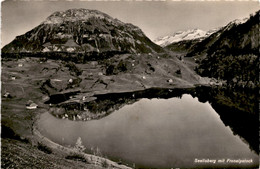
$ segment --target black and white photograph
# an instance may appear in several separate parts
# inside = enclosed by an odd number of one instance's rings
[[[259,96],[260,8],[258,0],[6,0],[1,2],[1,168],[6,169],[12,168],[17,169],[33,168],[46,169],[176,169],[259,169]]]

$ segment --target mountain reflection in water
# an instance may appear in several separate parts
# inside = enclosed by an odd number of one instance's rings
[[[220,133],[220,139],[210,132],[214,131],[216,135],[219,129],[214,127],[215,126],[208,125],[209,131],[203,130],[203,125],[207,126],[207,122],[211,118],[210,114],[217,118],[214,114],[218,114],[221,120],[225,126],[229,126],[232,131],[234,135],[238,135],[242,141],[249,145],[250,149],[254,151],[256,155],[259,153],[258,128],[258,105],[257,101],[258,99],[255,91],[251,90],[233,89],[203,87],[198,87],[194,89],[150,89],[142,91],[123,93],[119,93],[99,95],[95,95],[96,99],[90,102],[84,103],[88,108],[91,112],[96,113],[105,111],[114,112],[110,116],[104,117],[99,120],[100,124],[106,123],[104,125],[108,123],[107,119],[113,118],[115,125],[119,123],[124,123],[129,124],[129,119],[122,120],[126,117],[119,118],[121,117],[119,111],[122,115],[125,110],[129,109],[129,105],[132,110],[128,110],[128,113],[132,112],[132,116],[134,115],[133,112],[138,111],[144,115],[138,115],[134,121],[135,125],[141,125],[140,130],[135,132],[140,132],[143,130],[147,132],[147,128],[142,130],[142,123],[143,125],[147,124],[149,120],[148,116],[157,116],[158,122],[153,122],[155,126],[158,125],[158,130],[162,130],[160,132],[156,129],[150,130],[149,131],[151,135],[153,130],[155,135],[159,133],[169,132],[170,131],[174,133],[170,134],[168,133],[170,139],[174,142],[171,148],[176,148],[177,145],[186,142],[187,144],[187,140],[174,140],[178,138],[188,139],[193,136],[191,130],[195,129],[193,132],[194,134],[198,134],[192,138],[200,138],[198,142],[192,139],[186,147],[190,149],[187,158],[191,159],[196,157],[190,152],[198,151],[198,154],[203,154],[203,150],[196,150],[194,143],[202,144],[204,141],[206,148],[208,143],[211,142],[212,149],[217,155],[219,150],[215,150],[217,143],[224,144],[223,139],[228,142],[228,138],[224,139]],[[129,135],[125,138],[121,138],[120,131],[116,134],[117,130],[120,130],[114,128],[114,132],[111,131],[107,133],[102,133],[102,131],[107,129],[99,130],[96,124],[97,130],[101,132],[99,137],[105,140],[106,137],[113,137],[113,141],[118,142],[114,139],[119,137],[129,144],[129,146],[136,143],[128,142],[131,135],[131,132],[125,133],[125,135]],[[160,112],[160,107],[168,108],[167,107],[168,104],[175,104],[169,107],[169,111],[183,112],[184,113],[174,114],[173,113],[174,117],[171,122],[178,123],[179,125],[175,124],[171,127],[170,122],[168,128],[167,118],[164,119],[164,112]],[[123,154],[124,149],[114,150],[116,152],[111,152],[111,149],[101,146],[105,143],[100,143],[101,149],[110,156],[116,158],[118,154]],[[200,102],[205,103],[209,102],[213,108],[207,108],[209,112],[202,115],[201,112],[204,112],[203,108],[206,105],[200,104],[191,99],[196,96]],[[141,103],[145,104],[150,101],[148,99],[153,99],[152,100],[151,104],[149,103],[150,106],[146,107],[141,111],[139,106],[136,111],[134,107],[137,103],[142,107]],[[162,145],[148,139],[146,143],[150,142],[155,143],[155,145],[151,148],[155,151],[161,152],[157,149]],[[225,143],[226,145],[221,146],[217,146],[220,149],[229,149],[233,151],[235,149],[228,147],[224,147],[228,145],[232,147],[232,143]],[[176,127],[181,127],[188,126],[185,130],[187,132],[179,133],[177,132]],[[137,142],[139,141],[141,142],[150,137],[140,138],[141,134],[139,136],[137,133],[138,137],[134,137]],[[191,165],[191,161],[184,160],[183,162],[176,162],[175,164],[183,165],[183,163]],[[158,167],[166,167],[165,164],[158,161]],[[156,111],[157,109],[157,113],[153,114],[154,113],[148,114],[142,111]],[[185,107],[189,107],[190,106],[194,106],[188,111],[192,111],[187,114],[186,115],[187,111]],[[135,162],[135,160],[122,156],[127,161]],[[109,147],[110,146],[116,146],[110,141],[106,140]],[[96,120],[88,122],[81,122],[86,124],[89,123],[89,125],[93,124]],[[91,131],[86,130],[85,134],[91,136]],[[159,157],[156,155],[150,157],[154,160]],[[196,122],[196,120],[200,120],[200,124],[194,123],[194,117]],[[160,142],[165,142],[165,144],[168,144],[166,136],[166,140],[160,140]],[[189,113],[197,113],[197,115],[193,116],[189,115]],[[72,144],[76,141],[75,140],[71,141],[66,142]],[[150,167],[149,163],[144,162],[144,166],[148,165]],[[166,127],[166,130],[162,128],[160,128],[160,125]],[[141,159],[142,154],[135,154],[135,156],[140,156]],[[157,137],[155,136],[150,138],[157,140]],[[165,124],[160,119],[160,118],[165,120]],[[90,140],[86,139],[85,142],[91,142]],[[193,125],[193,128],[188,127],[189,125]],[[185,134],[189,134],[190,136],[185,137]],[[207,134],[207,138],[203,135],[200,134]],[[170,154],[177,159],[176,155]],[[193,97],[188,97],[187,93]],[[131,115],[124,114],[124,116],[129,116]],[[180,101],[184,99],[185,103]],[[195,119],[196,116],[201,119]],[[76,133],[75,138],[79,136]],[[134,148],[138,145],[132,145]],[[161,147],[162,149],[167,148],[168,147]],[[197,128],[199,132],[196,132],[196,127]],[[164,101],[160,99],[168,99]],[[211,111],[217,112],[213,114]],[[48,133],[47,136],[52,137]],[[209,142],[205,141],[209,138]],[[160,145],[156,148],[156,144]],[[205,153],[209,156],[213,155]],[[110,133],[110,136],[107,136],[108,133]],[[232,152],[229,156],[232,157]],[[176,97],[182,99],[175,99]],[[70,121],[74,124],[76,122]],[[184,146],[178,145],[182,148]],[[243,158],[243,153],[241,150],[242,156]],[[176,120],[177,117],[180,120]],[[104,123],[101,123],[102,119]],[[175,129],[171,128],[175,126]],[[97,139],[95,142],[99,142]],[[126,156],[132,156],[129,154]],[[139,124],[138,121],[142,122]],[[244,155],[246,156],[249,152]],[[65,120],[68,122],[70,120]],[[171,137],[171,135],[176,137]],[[200,132],[202,128],[202,132]],[[164,137],[167,135],[166,133]],[[158,98],[154,99],[151,98]]]

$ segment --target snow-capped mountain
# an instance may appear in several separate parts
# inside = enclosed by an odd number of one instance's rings
[[[215,30],[218,30],[212,33],[212,34],[194,45],[187,54],[186,57],[191,57],[196,56],[203,57],[207,54],[211,54],[214,53],[219,50],[225,51],[228,49],[232,52],[238,52],[242,50],[244,54],[244,52],[248,52],[253,50],[257,51],[258,49],[259,43],[259,20],[258,18],[258,22],[252,22],[256,20],[255,18],[259,15],[259,11],[254,15],[253,15],[249,18],[241,19],[237,19],[230,22],[226,25]]]
[[[5,46],[2,50],[3,53],[29,53],[42,52],[47,53],[54,52],[59,53],[63,52],[72,53],[88,53],[95,52],[104,54],[108,52],[135,53],[142,53],[157,52],[163,49],[151,41],[138,27],[128,23],[124,23],[102,12],[96,10],[82,9],[68,9],[70,10],[56,12],[51,15],[38,26],[24,34],[16,37],[12,42]]]
[[[191,40],[200,38],[204,38],[210,36],[213,32],[214,34],[215,30],[211,30],[207,32],[199,29],[192,29],[194,30],[181,31],[175,32],[173,35],[169,36],[162,37],[155,40],[153,41],[157,44],[163,47],[164,47],[170,44],[178,42],[187,40]]]

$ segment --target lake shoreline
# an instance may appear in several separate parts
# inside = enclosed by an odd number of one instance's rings
[[[42,135],[38,128],[37,123],[37,121],[39,117],[42,113],[51,113],[49,112],[38,112],[38,114],[36,110],[36,114],[33,120],[34,122],[35,120],[33,127],[33,134],[32,141],[38,143],[40,143],[52,149],[53,152],[57,153],[62,156],[66,155],[75,154],[79,154],[83,156],[87,159],[87,163],[88,162],[96,166],[96,165],[100,167],[101,165],[101,168],[104,163],[109,166],[113,168],[126,169],[131,168],[125,165],[121,165],[113,161],[112,161],[108,158],[101,157],[90,154],[75,151],[75,149],[68,147],[66,147],[57,143]],[[90,98],[96,95],[104,95],[113,93],[113,94],[137,92],[140,91],[145,91],[141,89],[131,90],[124,89],[126,90],[122,90],[118,91],[117,90],[111,91],[106,91],[92,92],[89,97]],[[163,88],[168,90],[181,89],[185,89],[183,90],[190,89],[195,89],[196,85],[192,87],[188,85],[188,86],[169,88]],[[102,117],[89,120],[97,120],[101,119],[106,116],[102,116]],[[162,89],[159,87],[152,87],[151,89]],[[150,89],[145,89],[145,90],[149,90]],[[117,91],[116,93],[113,91]]]
[[[65,155],[74,154],[79,154],[83,156],[87,159],[88,162],[95,165],[100,166],[105,163],[110,166],[114,168],[125,169],[131,168],[125,165],[121,165],[107,158],[97,156],[90,154],[75,151],[75,149],[68,147],[64,146],[54,142],[48,138],[42,135],[38,128],[37,123],[37,121],[39,117],[42,113],[49,113],[51,112],[38,112],[38,114],[36,110],[36,115],[34,119],[33,132],[33,136],[32,141],[43,144],[44,145],[52,149],[52,151],[56,152],[63,156]],[[114,94],[137,92],[141,92],[145,89],[140,89],[132,90],[124,89],[126,90],[122,90],[118,91],[119,90],[103,91],[95,92],[93,91],[89,93],[89,98],[85,98],[88,100],[90,98],[95,97],[95,95],[104,95],[113,93]],[[180,86],[172,88],[163,88],[166,90],[182,90],[195,89],[197,85],[192,86],[186,85],[188,86]],[[159,87],[152,87],[150,88],[145,90],[156,89],[162,89]],[[89,120],[99,120],[106,116],[101,116],[103,117],[93,119]],[[51,113],[54,116],[56,116],[55,115]]]
[[[186,91],[182,94],[190,94],[188,93],[192,94],[196,93],[194,89],[193,91],[192,89],[188,91],[184,90]],[[69,121],[71,120],[55,120],[56,122],[52,123],[54,124],[58,124],[57,123],[57,121],[60,122],[58,121],[63,122],[61,121],[67,122],[65,123],[66,125],[64,126],[71,126],[67,124],[68,121]],[[56,119],[58,119],[49,114],[48,116],[52,116],[52,118]],[[159,99],[162,97],[156,97],[155,95],[155,98]],[[193,95],[192,95],[193,98],[197,97]],[[64,131],[68,131],[69,132],[68,128]],[[224,116],[220,115],[222,116],[219,118],[224,117],[226,116]],[[74,121],[70,122],[71,123],[75,123],[77,122],[72,122]],[[167,98],[161,98],[165,100]],[[148,99],[146,99],[148,102],[149,97]],[[88,132],[88,130],[84,131],[87,132]],[[65,140],[68,140],[66,137]],[[151,100],[155,100],[157,99],[153,99]],[[208,103],[204,102],[207,104],[210,104]],[[46,130],[46,131],[50,131],[48,130],[50,129]],[[91,135],[89,132],[90,136],[91,138]],[[59,128],[58,126],[60,125],[58,125],[57,128]],[[177,96],[178,98],[180,97],[178,96]],[[197,99],[200,100],[200,98]],[[86,140],[83,141],[86,142]],[[102,131],[101,134],[102,136]],[[54,137],[49,137],[52,138]],[[99,144],[98,147],[100,146]],[[197,89],[196,91],[198,91]],[[81,121],[80,123],[82,123]],[[44,126],[43,128],[45,128]],[[67,142],[66,144],[68,144]],[[71,144],[70,142],[69,144]],[[73,145],[73,142],[72,143]]]
[[[84,157],[87,161],[90,164],[100,167],[105,167],[102,165],[106,165],[106,168],[128,169],[132,168],[127,166],[118,164],[115,162],[110,160],[110,159],[93,155],[92,154],[88,154],[84,152],[80,152],[72,148],[63,146],[50,140],[50,139],[42,135],[40,131],[36,128],[38,128],[36,123],[33,128],[33,131],[34,141],[39,142],[44,145],[52,149],[53,153],[54,152],[68,156],[69,155],[80,155]],[[38,114],[37,117],[38,119],[40,114]]]

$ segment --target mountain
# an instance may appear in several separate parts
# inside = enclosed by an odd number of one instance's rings
[[[194,46],[191,50],[186,56],[187,57],[199,56],[201,57],[206,55],[207,53],[210,54],[217,50],[224,50],[224,48],[226,48],[225,50],[229,48],[231,52],[240,53],[248,52],[254,51],[255,54],[259,45],[260,44],[256,42],[259,36],[259,30],[256,29],[259,27],[259,18],[257,18],[257,15],[259,15],[259,10],[255,15],[251,15],[251,17],[250,18],[246,18],[242,20],[235,20],[231,22],[217,31],[195,45]]]
[[[33,53],[37,52],[44,53],[63,53],[61,52],[70,53],[95,53],[99,54],[112,52],[117,53],[143,53],[158,52],[162,50],[162,48],[154,43],[144,34],[140,28],[131,24],[122,22],[117,19],[115,19],[106,14],[96,10],[82,9],[68,9],[70,10],[56,12],[51,15],[38,26],[26,33],[17,37],[10,43],[2,48],[2,53]]]
[[[200,38],[196,38],[198,39],[184,40],[172,43],[164,47],[164,48],[169,50],[175,53],[177,53],[183,55],[187,54],[193,47],[195,45],[203,39]]]
[[[209,77],[213,77],[227,80],[228,83],[233,83],[237,85],[248,86],[256,86],[259,82],[258,78],[259,66],[259,38],[260,40],[259,29],[260,24],[259,19],[259,15],[260,11],[257,11],[254,15],[250,15],[251,18],[240,21],[236,20],[231,22],[227,25],[223,27],[218,31],[214,33],[210,36],[194,45],[192,49],[185,57],[194,57],[198,58],[199,65],[197,71],[200,75]]]
[[[185,41],[197,39],[202,39],[208,36],[214,32],[212,31],[210,31],[206,32],[202,30],[198,29],[192,29],[194,30],[181,31],[175,32],[173,35],[169,36],[162,37],[155,40],[153,41],[157,44],[163,47],[165,47],[171,44],[183,41]]]

